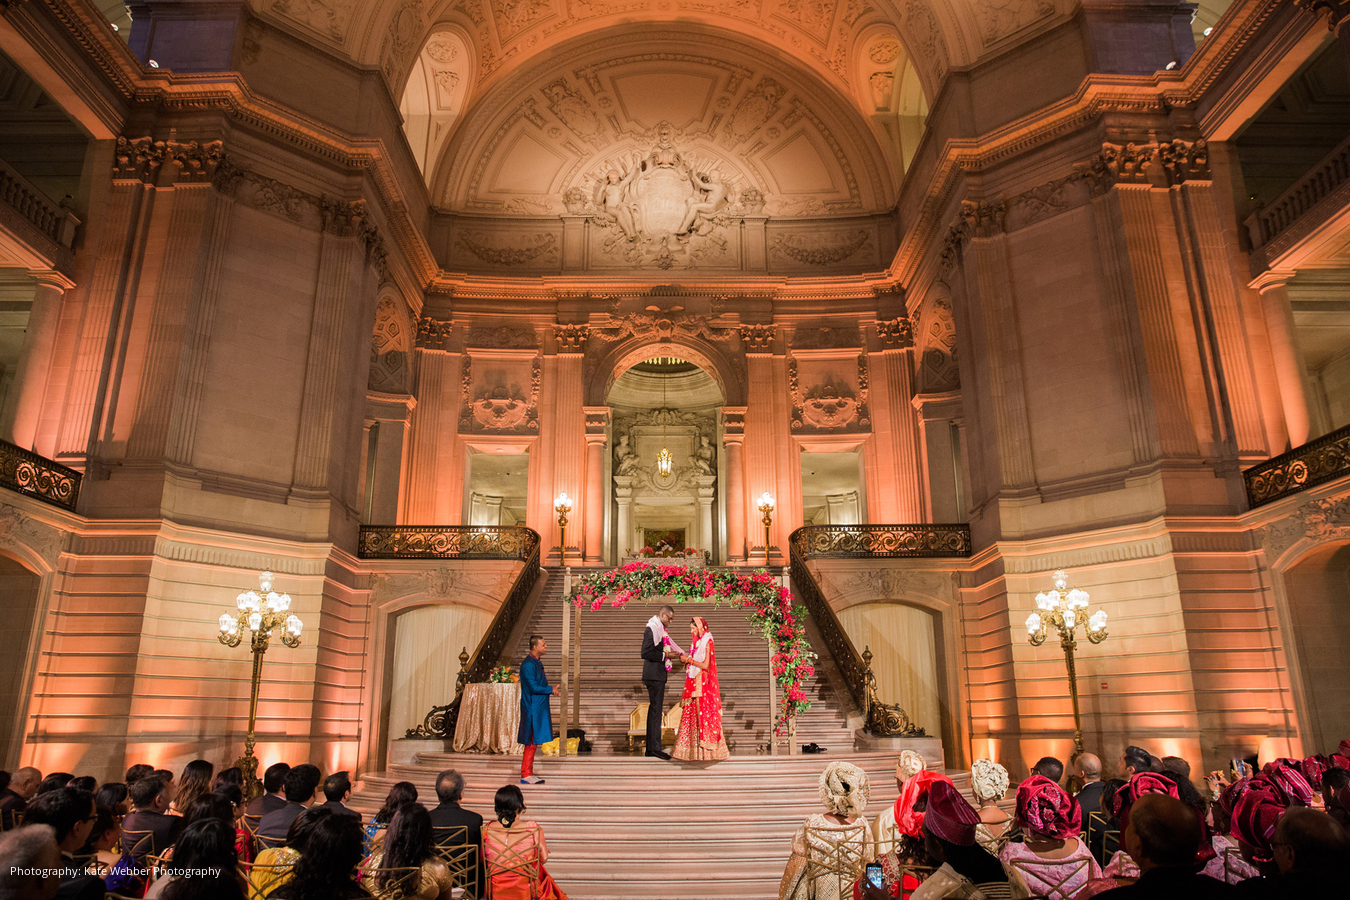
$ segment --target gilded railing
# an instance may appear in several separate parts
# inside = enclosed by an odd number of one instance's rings
[[[864,558],[966,557],[971,554],[971,535],[969,526],[962,524],[903,524],[899,525],[808,526],[795,530],[790,538],[793,551],[807,557]]]
[[[0,485],[54,506],[74,511],[78,496],[82,477],[80,473],[10,443],[0,440]]]
[[[358,546],[358,557],[366,559],[527,559],[538,552],[539,535],[531,529],[515,526],[381,526],[361,526]]]
[[[407,730],[405,738],[416,738],[452,740],[465,686],[470,683],[485,681],[493,668],[498,665],[514,627],[521,616],[540,575],[539,534],[530,529],[502,527],[499,531],[513,530],[528,533],[527,538],[519,542],[519,546],[529,550],[525,563],[511,590],[494,617],[473,655],[462,653],[460,657],[461,668],[456,683],[456,694],[451,702],[434,708],[424,717],[424,722],[416,728]],[[478,555],[459,558],[486,558]]]
[[[1350,473],[1350,426],[1346,426],[1274,458],[1245,470],[1243,474],[1249,506],[1255,508]]]
[[[789,537],[790,570],[797,594],[812,616],[826,649],[835,662],[853,699],[866,718],[867,730],[876,735],[922,736],[925,730],[912,723],[902,707],[882,703],[877,696],[875,676],[872,671],[870,650],[859,653],[827,601],[807,563],[811,558],[862,558],[965,557],[971,554],[971,534],[967,525],[918,525],[807,526],[797,529]]]

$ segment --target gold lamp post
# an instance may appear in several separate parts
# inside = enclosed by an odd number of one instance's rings
[[[772,523],[772,515],[775,504],[774,498],[766,490],[758,499],[758,508],[762,515],[762,522],[765,532],[765,543],[766,565],[771,565],[770,548],[770,530]]]
[[[1079,589],[1069,589],[1065,571],[1059,570],[1054,573],[1054,589],[1036,594],[1038,612],[1033,612],[1026,621],[1029,642],[1034,646],[1040,646],[1047,638],[1047,625],[1056,628],[1065,657],[1073,710],[1075,758],[1084,752],[1076,677],[1075,656],[1077,630],[1081,627],[1089,641],[1094,644],[1102,642],[1108,635],[1106,625],[1107,613],[1100,609],[1089,616],[1085,613],[1089,602],[1089,593]]]
[[[558,516],[558,524],[560,528],[560,565],[565,566],[565,556],[566,546],[565,542],[566,526],[568,522],[567,516],[573,507],[573,500],[563,491],[555,499],[555,511]]]
[[[300,645],[303,624],[298,616],[289,612],[291,598],[286,594],[273,591],[273,573],[263,572],[259,577],[259,589],[241,592],[236,598],[239,617],[227,613],[221,614],[219,641],[227,646],[236,648],[244,639],[246,630],[249,634],[253,660],[248,729],[244,755],[233,763],[243,771],[245,799],[250,800],[262,793],[262,785],[257,777],[258,761],[254,755],[256,717],[260,687],[261,666],[273,631],[279,629],[281,642],[292,649]]]

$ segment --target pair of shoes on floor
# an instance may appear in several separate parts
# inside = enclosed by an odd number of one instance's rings
[[[817,754],[826,752],[827,748],[821,747],[813,741],[812,743],[802,745],[801,750],[802,754]]]
[[[660,759],[667,761],[672,758],[670,754],[663,751],[657,751],[659,752],[645,754],[647,757]]]
[[[544,779],[535,775],[531,775],[526,778],[521,778],[520,783],[526,785],[533,785],[546,783]]]

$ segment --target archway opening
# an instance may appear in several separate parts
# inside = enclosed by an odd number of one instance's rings
[[[873,653],[873,668],[877,681],[878,694],[903,707],[912,721],[932,734],[946,736],[945,724],[950,712],[943,700],[940,628],[939,619],[931,610],[897,601],[887,600],[854,605],[838,612],[839,623],[858,648],[869,647]]]
[[[14,698],[2,720],[4,728],[0,736],[0,763],[12,770],[18,761],[18,750],[22,742],[24,704],[17,701],[22,695],[34,631],[34,618],[37,612],[40,577],[16,561],[0,555],[0,641],[7,651],[0,658],[0,696]]]
[[[1350,642],[1350,617],[1346,616],[1347,600],[1350,596],[1350,543],[1340,543],[1317,548],[1284,573],[1285,593],[1288,600],[1292,637],[1296,647],[1303,684],[1304,701],[1311,745],[1304,748],[1304,753],[1329,752],[1350,730],[1350,704],[1343,687],[1350,675],[1350,660],[1343,651]]]

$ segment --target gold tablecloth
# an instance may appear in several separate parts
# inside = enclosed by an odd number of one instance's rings
[[[456,726],[453,748],[457,752],[475,752],[523,755],[523,747],[515,741],[519,733],[521,689],[519,683],[476,683],[466,685]]]

